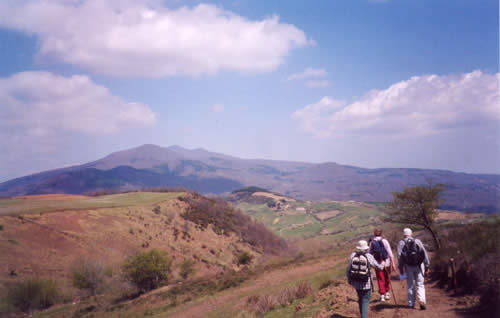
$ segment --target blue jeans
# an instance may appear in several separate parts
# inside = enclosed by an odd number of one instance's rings
[[[356,290],[358,295],[358,301],[361,318],[367,318],[367,317],[369,306],[370,299],[372,290],[370,289],[366,289],[368,290]]]

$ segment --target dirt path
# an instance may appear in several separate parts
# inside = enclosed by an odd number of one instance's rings
[[[415,307],[417,309],[412,309],[407,306],[407,286],[406,281],[395,280],[393,283],[393,290],[395,294],[397,302],[395,306],[394,299],[384,302],[380,302],[377,291],[375,292],[373,297],[377,300],[371,302],[370,311],[370,317],[438,317],[443,318],[462,317],[456,313],[457,304],[457,300],[450,297],[441,289],[430,283],[426,283],[426,310],[420,310],[417,304]]]
[[[334,267],[342,261],[337,258],[326,258],[328,259],[316,260],[297,265],[293,265],[287,268],[281,268],[267,272],[262,274],[254,280],[246,283],[241,288],[233,289],[217,294],[217,296],[189,306],[181,309],[178,313],[169,314],[169,317],[205,317],[208,313],[213,311],[222,306],[238,306],[243,305],[242,298],[250,293],[264,289],[270,286],[275,286],[285,281],[291,281],[295,279],[299,280],[303,277],[312,274],[329,270]]]
[[[393,292],[389,301],[381,302],[377,291],[378,287],[376,286],[371,298],[368,317],[373,318],[398,318],[402,317],[423,318],[429,317],[434,318],[452,318],[465,317],[464,315],[457,312],[457,309],[463,307],[473,299],[458,298],[450,297],[445,291],[426,281],[426,310],[420,310],[417,304],[414,309],[407,307],[407,300],[406,281],[392,280]],[[333,309],[321,311],[317,318],[335,317],[338,318],[359,317],[359,313],[356,294],[353,288],[347,285],[338,286],[343,289],[341,293],[338,289],[331,291],[325,295],[343,294],[338,296],[331,302]],[[395,295],[396,303],[393,295]]]
[[[330,270],[342,261],[337,258],[330,258],[318,260],[275,270],[264,273],[255,279],[244,284],[241,288],[233,289],[220,293],[212,297],[180,307],[176,313],[169,313],[168,317],[206,317],[210,313],[222,308],[242,309],[244,300],[248,295],[265,289],[269,286],[275,286],[285,281],[299,280],[304,277],[316,273]],[[457,309],[469,305],[472,299],[450,297],[444,290],[437,287],[432,283],[426,281],[426,286],[427,310],[420,310],[417,304],[416,309],[407,308],[407,300],[406,281],[392,280],[393,292],[389,301],[380,302],[377,285],[371,297],[369,318],[398,318],[405,317],[424,318],[428,317],[435,318],[465,318],[463,314],[458,313]],[[359,317],[356,293],[343,279],[340,284],[316,292],[314,296],[314,303],[329,302],[329,310],[323,309],[313,317],[321,318],[334,317],[338,318]],[[396,305],[393,294],[397,301]]]

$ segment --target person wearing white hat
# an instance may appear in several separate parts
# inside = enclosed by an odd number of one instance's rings
[[[420,303],[420,310],[426,310],[426,299],[424,283],[424,273],[427,273],[429,268],[430,264],[426,249],[420,240],[412,237],[412,230],[408,228],[403,229],[404,238],[399,243],[397,249],[398,265],[401,275],[406,274],[407,280],[407,289],[408,303],[409,307],[414,308],[417,296]]]
[[[372,255],[368,252],[369,248],[367,241],[361,239],[356,247],[357,251],[351,254],[349,263],[347,267],[346,274],[349,282],[356,290],[358,297],[358,302],[360,313],[362,318],[367,318],[368,307],[373,284],[372,282],[370,268],[373,267],[383,271],[384,267],[384,262],[378,263]]]

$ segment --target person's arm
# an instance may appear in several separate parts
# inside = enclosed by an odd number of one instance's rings
[[[365,254],[370,265],[370,266],[375,268],[379,270],[384,270],[384,265],[383,261],[380,263],[379,264],[371,254],[367,253],[368,254]]]
[[[346,270],[346,276],[348,280],[349,284],[350,282],[350,271],[352,263],[352,259],[354,254],[355,253],[351,254]]]
[[[382,241],[386,250],[388,254],[388,258],[390,259],[390,265],[392,270],[395,270],[395,267],[394,256],[392,252],[392,250],[389,243],[386,239],[383,239]],[[387,263],[386,265],[388,265]]]
[[[424,252],[424,265],[426,270],[430,267],[430,263],[428,255],[426,250],[423,244],[420,240],[416,239],[415,241]]]
[[[404,240],[402,240],[398,243],[397,250],[398,267],[401,275],[402,274],[404,273],[404,265],[401,259],[401,256],[402,250],[404,246]]]

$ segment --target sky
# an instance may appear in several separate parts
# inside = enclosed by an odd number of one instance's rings
[[[313,162],[332,162],[368,168],[402,167],[440,169],[471,173],[500,173],[500,138],[499,9],[497,0],[368,0],[266,1],[244,0],[219,1],[167,0],[0,0],[0,182],[41,171],[94,161],[113,152],[147,144],[165,146],[178,145],[189,149],[200,148],[240,157]]]

